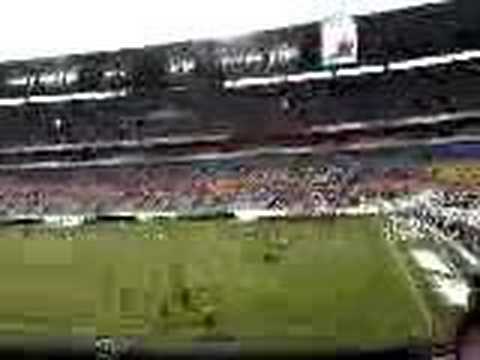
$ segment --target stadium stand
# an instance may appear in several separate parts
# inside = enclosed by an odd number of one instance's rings
[[[448,2],[439,4],[358,17],[359,57],[356,66],[389,66],[390,70],[356,76],[341,76],[351,68],[339,70],[334,78],[279,86],[228,90],[222,87],[223,81],[256,75],[297,74],[309,69],[304,60],[267,67],[259,64],[256,68],[242,63],[219,68],[224,52],[245,54],[246,50],[262,48],[272,51],[284,41],[299,46],[301,57],[310,51],[319,61],[319,27],[317,23],[253,34],[230,48],[215,42],[185,43],[134,50],[8,63],[0,65],[1,93],[4,106],[0,106],[1,134],[9,134],[0,141],[2,147],[97,141],[144,139],[176,135],[213,133],[232,133],[247,136],[262,136],[255,125],[262,120],[264,132],[280,132],[296,123],[302,128],[310,126],[395,119],[412,116],[427,116],[476,109],[479,105],[474,91],[478,84],[477,74],[478,61],[459,54],[462,61],[432,66],[405,67],[406,61],[470,50],[458,46],[455,37],[457,30],[455,3]],[[172,63],[179,55],[196,60],[197,68],[171,73]],[[88,98],[88,92],[121,91],[111,99]],[[293,113],[282,110],[282,93],[287,94]],[[67,101],[68,95],[76,99]]]
[[[238,208],[295,210],[303,215],[325,208],[348,207],[379,196],[393,196],[420,189],[422,182],[427,186],[424,171],[413,163],[411,169],[361,166],[353,159],[349,164],[344,158],[340,161],[311,158],[307,159],[290,156],[236,159],[234,165],[229,160],[178,164],[164,164],[153,166],[118,166],[114,167],[3,171],[0,175],[0,209],[3,214],[14,213],[18,214],[35,213],[39,214],[58,213],[84,213],[114,211],[140,211],[186,212],[201,208],[208,212],[222,207],[225,211]]]
[[[465,133],[475,134],[475,115],[462,117],[463,111],[477,110],[477,58],[461,52],[471,50],[457,45],[458,24],[455,2],[446,3],[357,17],[359,52],[357,64],[333,71],[333,77],[315,81],[300,81],[293,85],[249,87],[234,89],[223,88],[224,82],[250,76],[299,75],[321,59],[319,24],[315,23],[252,34],[241,41],[227,45],[216,42],[183,43],[142,49],[0,64],[0,164],[7,173],[8,166],[26,163],[43,164],[44,170],[23,170],[2,178],[6,212],[12,199],[18,199],[15,207],[43,212],[84,209],[177,208],[189,209],[217,205],[226,206],[237,201],[258,203],[262,207],[318,207],[322,204],[337,206],[358,203],[360,198],[406,192],[430,181],[427,175],[390,174],[380,181],[378,172],[368,168],[361,171],[349,163],[344,169],[333,164],[313,166],[311,175],[292,175],[283,164],[278,168],[269,163],[258,165],[248,174],[235,172],[234,176],[207,173],[193,176],[187,166],[182,167],[185,174],[177,177],[158,167],[140,170],[149,174],[146,182],[138,177],[133,165],[109,169],[73,169],[78,164],[98,159],[114,159],[118,157],[156,157],[158,153],[176,155],[197,152],[198,135],[219,134],[221,140],[206,141],[200,151],[215,149],[220,153],[256,143],[264,143],[269,130],[281,135],[269,137],[270,144],[309,145],[333,139],[339,143],[356,139],[433,137],[451,133],[449,122],[417,125],[412,117],[451,116],[456,125],[462,122]],[[290,46],[299,45],[300,61],[251,66],[239,60],[223,67],[227,55],[263,48],[272,52],[286,42]],[[443,56],[453,52],[460,54],[451,61],[428,65],[410,66],[408,62],[431,56]],[[348,71],[359,66],[387,66],[380,72],[348,75]],[[52,171],[46,169],[53,160],[72,163],[72,169]],[[329,125],[366,124],[363,129],[329,131]],[[288,107],[296,110],[286,116],[281,104],[282,94],[287,96]],[[297,129],[303,136],[311,130],[315,138],[294,138]],[[32,184],[29,179],[32,174],[43,183]],[[189,134],[193,141],[174,140]],[[152,145],[159,139],[163,139],[159,149]],[[177,179],[175,186],[165,181],[169,178]],[[66,182],[71,185],[65,194],[62,190]],[[93,193],[102,194],[102,199],[94,199]],[[262,132],[257,128],[260,121],[264,124]],[[177,202],[171,194],[182,195]],[[250,186],[247,192],[243,187],[244,183]]]

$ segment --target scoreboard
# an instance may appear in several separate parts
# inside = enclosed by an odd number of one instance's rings
[[[356,22],[353,17],[344,15],[336,15],[324,20],[321,25],[321,37],[322,41],[321,48],[322,59],[323,65],[327,67],[341,65],[356,63],[358,59],[358,34]]]

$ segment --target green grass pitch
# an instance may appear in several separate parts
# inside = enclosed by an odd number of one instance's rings
[[[89,225],[73,229],[49,229],[42,227],[5,227],[0,229],[0,334],[43,335],[139,335],[153,342],[190,341],[207,337],[229,336],[242,341],[279,341],[284,345],[296,339],[324,348],[357,346],[374,347],[407,342],[411,337],[428,338],[428,324],[420,308],[406,276],[396,262],[391,248],[382,237],[381,224],[378,219],[369,217],[298,220],[268,220],[251,223],[242,223],[231,220],[182,221],[173,220],[134,224],[112,223]]]

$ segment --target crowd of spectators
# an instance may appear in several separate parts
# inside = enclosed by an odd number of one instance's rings
[[[406,175],[401,171],[368,167],[354,161],[307,159],[262,159],[214,161],[191,164],[166,164],[153,166],[134,166],[45,170],[12,171],[0,173],[0,214],[24,213],[103,213],[123,211],[154,211],[175,212],[230,211],[236,209],[276,209],[307,214],[312,214],[327,208],[355,206],[376,197],[394,196],[415,189],[415,179],[420,177],[421,171],[407,170]]]
[[[420,231],[425,231],[431,234],[438,240],[442,238],[452,241],[465,249],[475,257],[480,256],[480,228],[478,224],[480,205],[478,193],[464,192],[438,191],[438,189],[420,203],[410,209],[404,215],[408,217],[413,217]],[[452,252],[456,254],[453,259],[450,253],[449,258],[461,268],[470,265],[462,259],[458,252]]]

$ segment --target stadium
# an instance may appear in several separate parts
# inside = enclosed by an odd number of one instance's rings
[[[47,337],[110,338],[156,348],[208,342],[240,344],[241,348],[309,352],[367,351],[400,347],[420,349],[429,359],[438,347],[449,349],[459,317],[477,305],[475,277],[480,256],[478,216],[480,177],[477,167],[480,103],[476,92],[480,85],[478,27],[464,14],[468,1],[449,1],[357,16],[341,14],[316,22],[242,35],[232,40],[191,41],[139,48],[0,63],[0,239],[1,243],[0,332],[4,338]]]

